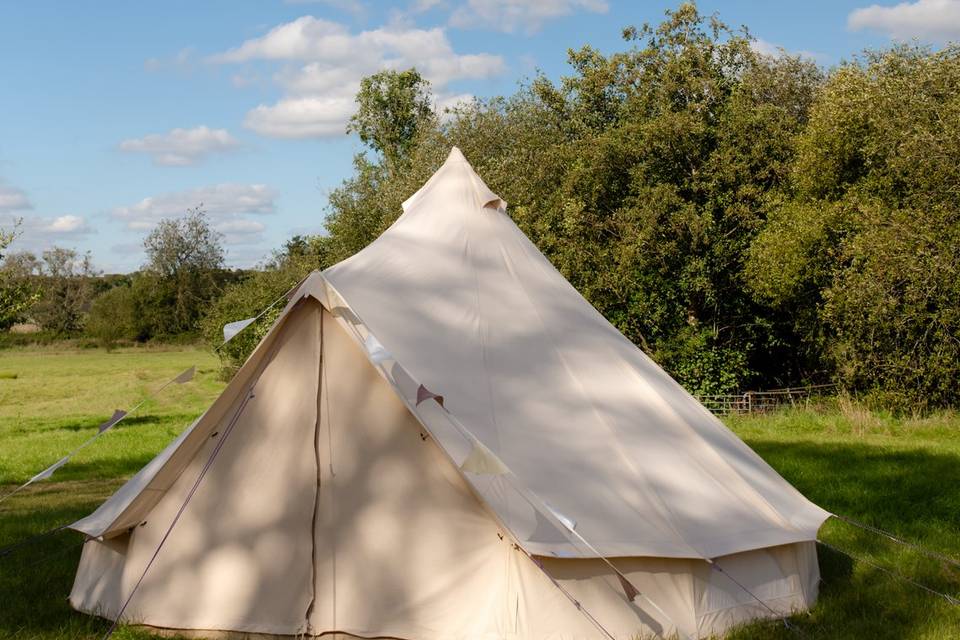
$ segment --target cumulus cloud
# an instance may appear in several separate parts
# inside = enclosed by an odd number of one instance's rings
[[[262,222],[249,219],[247,215],[268,215],[275,211],[276,191],[264,184],[237,184],[228,183],[202,187],[145,198],[133,205],[115,208],[111,213],[114,218],[123,222],[128,230],[145,231],[153,228],[160,219],[183,216],[187,210],[201,205],[209,217],[213,228],[224,234],[226,244],[240,244],[256,240],[266,227]]]
[[[25,192],[21,189],[6,184],[0,179],[0,213],[30,210],[32,206]]]
[[[799,56],[816,60],[821,60],[827,57],[822,54],[805,50],[790,51],[779,45],[760,38],[756,38],[750,41],[750,48],[760,55],[778,58],[785,55],[790,56]]]
[[[151,134],[144,137],[124,140],[118,145],[121,151],[146,154],[152,157],[154,164],[164,166],[187,166],[197,164],[213,153],[234,151],[240,144],[226,129],[213,129],[202,125],[190,129],[176,128],[164,134]]]
[[[503,57],[490,54],[456,54],[442,28],[422,29],[400,24],[354,33],[342,24],[310,16],[305,16],[273,28],[261,37],[248,40],[237,47],[211,57],[210,61],[220,64],[237,64],[260,60],[274,61],[285,65],[273,77],[285,93],[275,104],[261,104],[247,113],[245,126],[263,135],[290,138],[322,137],[342,135],[347,121],[355,109],[354,98],[363,77],[384,69],[404,69],[415,66],[430,82],[439,96],[449,95],[449,84],[460,80],[489,78],[504,71]]]
[[[24,215],[0,212],[0,228],[9,229],[19,222],[18,235],[12,248],[15,251],[29,251],[38,253],[50,248],[55,245],[71,245],[93,231],[85,217],[71,214],[56,216],[43,216],[30,213]]]
[[[913,2],[904,2],[891,6],[887,6],[875,4],[853,10],[848,17],[848,27],[852,30],[873,30],[885,33],[892,38],[903,39],[916,38],[941,42],[960,38],[960,0],[917,0]]]
[[[509,33],[520,31],[530,34],[538,32],[546,21],[573,14],[578,11],[586,11],[594,13],[605,13],[610,9],[606,0],[468,0],[465,4],[455,9],[450,18],[450,25],[460,28],[490,28]]]
[[[18,249],[38,251],[48,248],[54,243],[77,237],[91,232],[92,230],[83,216],[69,214],[57,216],[38,215],[32,211],[33,207],[26,193],[21,189],[11,186],[0,181],[0,229],[9,231],[17,226],[18,232],[16,243]]]
[[[90,230],[84,216],[68,215],[59,216],[42,223],[41,230],[47,233],[54,234],[70,234],[85,233]]]

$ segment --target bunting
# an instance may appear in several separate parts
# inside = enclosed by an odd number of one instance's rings
[[[505,464],[501,461],[497,455],[479,441],[475,441],[471,450],[460,466],[461,470],[470,472],[479,475],[488,475],[495,476],[506,475],[509,471]]]
[[[444,400],[443,396],[434,393],[428,389],[422,384],[420,384],[417,390],[416,406],[419,406],[424,400],[433,399],[442,407],[444,406]]]
[[[194,378],[196,371],[196,366],[192,366],[181,373],[172,380],[173,383],[178,384],[183,384],[190,381]]]
[[[392,355],[377,339],[372,333],[369,333],[364,341],[364,346],[370,358],[374,364],[379,364],[387,360],[392,360],[394,359]]]
[[[228,342],[234,338],[238,334],[255,321],[256,317],[249,318],[229,323],[223,326],[223,331],[224,343]]]
[[[572,532],[575,530],[576,524],[575,520],[561,513],[548,503],[544,502],[544,505],[557,520],[567,529]]]
[[[24,486],[31,484],[37,481],[49,478],[53,475],[55,471],[66,464],[70,460],[70,455],[64,457],[31,478]]]
[[[628,600],[632,602],[640,595],[640,591],[628,580],[627,580],[623,574],[618,571],[616,574]]]
[[[126,410],[117,409],[109,419],[98,426],[98,434],[101,434],[114,426],[128,414]]]
[[[67,463],[75,455],[117,424],[131,413],[135,412],[146,402],[148,398],[159,393],[171,384],[183,384],[192,380],[196,373],[196,367],[192,366],[164,384],[151,395],[142,400],[129,411],[116,409],[110,418],[98,425],[97,433],[92,436],[75,448],[62,458],[10,492],[0,497],[0,502],[4,501],[35,482],[50,478],[56,471]]]

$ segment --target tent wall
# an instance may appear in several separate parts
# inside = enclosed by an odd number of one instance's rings
[[[219,454],[126,611],[124,619],[168,627],[235,629],[290,634],[302,627],[311,592],[311,525],[316,483],[316,470],[313,449],[319,357],[319,305],[310,302],[295,308],[277,339],[276,349],[254,383],[252,392]],[[112,543],[89,542],[85,547],[70,600],[75,608],[113,618],[144,569],[217,442],[248,396],[244,389],[168,491],[130,534]]]
[[[256,375],[252,375],[253,393],[238,415],[247,393],[237,393],[213,433],[140,525],[122,536],[86,543],[70,601],[77,609],[114,619],[232,417],[239,415],[232,433],[127,609],[123,619],[156,627],[283,635],[340,633],[425,640],[548,639],[598,639],[604,636],[531,561],[477,499],[466,481],[376,370],[355,340],[313,299],[306,299],[291,312]],[[705,562],[685,559],[621,558],[614,562],[691,637],[702,637],[768,611]],[[674,631],[669,620],[644,603],[629,604],[608,568],[598,560],[543,558],[543,567],[619,640]],[[818,569],[812,544],[803,543],[731,555],[717,561],[779,612],[803,608],[814,602]]]

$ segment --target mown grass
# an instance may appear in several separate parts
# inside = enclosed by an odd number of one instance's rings
[[[48,480],[0,504],[0,547],[86,515],[194,419],[222,388],[215,358],[198,349],[156,350],[145,349],[68,351],[47,348],[0,350],[0,492],[6,493],[95,432],[97,424],[118,408],[127,408],[185,368],[197,364],[199,373],[193,383],[170,387]],[[925,418],[904,418],[868,412],[849,402],[834,401],[821,406],[796,409],[772,415],[729,419],[730,426],[803,493],[825,508],[879,526],[952,557],[960,557],[960,414],[945,413]],[[812,612],[792,617],[792,631],[775,622],[753,624],[731,635],[738,640],[832,639],[909,639],[944,640],[960,638],[960,609],[867,565],[821,547],[822,595]],[[79,555],[79,536],[64,531],[0,559],[0,639],[33,640],[97,639],[107,630],[106,622],[71,611],[66,601]],[[830,521],[820,532],[824,541],[960,598],[960,570],[840,522]],[[145,631],[123,627],[115,638],[150,638]]]

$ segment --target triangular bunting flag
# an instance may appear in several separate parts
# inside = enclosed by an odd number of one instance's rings
[[[420,384],[417,390],[416,406],[419,406],[424,401],[430,399],[435,399],[438,404],[442,407],[444,404],[444,400],[443,396],[434,393],[427,389],[424,385]]]
[[[393,357],[390,353],[377,339],[371,332],[367,336],[364,342],[364,346],[374,364],[379,364],[387,360],[392,360]]]
[[[182,384],[188,382],[194,378],[196,372],[196,368],[197,367],[193,366],[181,373],[175,378],[171,382],[178,384]]]
[[[470,472],[479,475],[504,475],[510,472],[503,462],[493,452],[480,442],[476,441],[468,455],[460,465],[461,470]]]
[[[337,317],[341,317],[351,324],[356,325],[362,324],[360,320],[349,308],[342,306],[334,306],[330,311],[333,316]]]
[[[564,515],[558,511],[552,506],[546,503],[544,503],[554,517],[566,528],[572,532],[576,526],[576,522],[575,520]]]
[[[249,318],[229,323],[223,326],[223,332],[224,342],[228,342],[256,320],[256,317]]]
[[[64,465],[69,461],[69,456],[66,456],[55,463],[31,478],[26,484],[30,484],[37,481],[46,479],[52,476],[54,472]]]
[[[561,528],[557,526],[537,509],[534,509],[535,523],[534,529],[527,538],[528,541],[533,542],[554,544],[555,543],[569,543],[568,534],[564,533]]]
[[[110,418],[106,421],[100,424],[98,428],[98,433],[102,433],[107,430],[113,427],[113,426],[127,415],[127,412],[123,410],[117,409]]]
[[[632,602],[636,598],[640,595],[639,590],[628,580],[621,573],[617,572],[617,576],[628,600]]]

